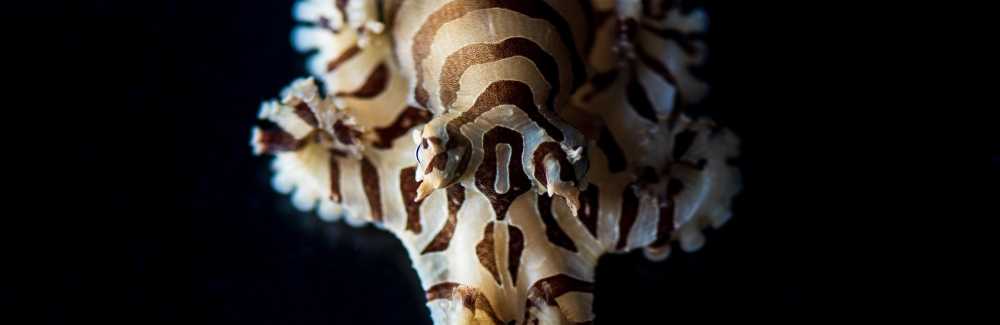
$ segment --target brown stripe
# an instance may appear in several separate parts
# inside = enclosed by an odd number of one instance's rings
[[[473,311],[474,315],[476,310],[481,311],[490,317],[494,325],[504,325],[504,322],[499,319],[488,298],[479,290],[473,287],[459,287],[458,290],[462,298],[463,306]],[[480,322],[477,322],[477,324],[484,324]]]
[[[518,271],[524,247],[524,236],[522,232],[518,227],[508,224],[509,241],[508,246],[509,247],[508,254],[508,268],[512,281],[513,285],[517,285]]]
[[[480,264],[490,272],[499,286],[501,282],[497,266],[495,251],[495,241],[493,236],[494,232],[494,222],[491,221],[487,223],[486,227],[484,229],[484,237],[476,246],[476,253]]]
[[[620,43],[635,44],[635,40],[638,29],[638,24],[634,17],[624,16],[619,15],[616,19],[616,30],[618,39]],[[624,52],[620,52],[619,55],[625,54]]]
[[[318,127],[318,121],[315,114],[314,114],[309,106],[305,102],[301,102],[295,106],[295,112],[297,116],[298,116],[308,124],[314,128]]]
[[[336,120],[333,127],[334,131],[334,135],[338,141],[344,144],[354,144],[357,140],[357,138],[361,136],[361,132],[354,129],[340,120]]]
[[[341,202],[340,179],[340,167],[335,157],[337,155],[331,152],[331,155],[329,165],[331,189],[330,199],[337,203]]]
[[[560,169],[559,177],[561,181],[572,181],[575,185],[575,167],[568,161],[566,153],[561,148],[560,144],[555,142],[542,142],[533,153],[532,162],[535,169],[534,174],[535,178],[542,184],[548,185],[547,174],[545,168],[545,158],[551,156],[552,159],[559,163]]]
[[[672,157],[675,161],[681,159],[691,146],[697,134],[695,131],[686,130],[679,133],[674,136],[674,147],[672,153]]]
[[[347,11],[346,6],[349,1],[350,0],[336,0],[336,6],[341,13],[344,21],[346,22],[347,18]]]
[[[445,224],[440,231],[436,234],[434,238],[425,248],[420,254],[424,254],[434,252],[443,251],[447,249],[456,228],[457,220],[457,214],[464,203],[465,199],[465,189],[460,183],[447,188],[448,212],[448,218]]]
[[[607,157],[609,165],[608,168],[610,172],[615,173],[624,170],[627,164],[624,154],[618,145],[607,127],[602,127],[600,135],[597,142],[597,146],[602,150]]]
[[[429,97],[427,92],[423,85],[424,80],[422,64],[424,59],[430,54],[430,47],[439,28],[446,23],[459,18],[473,11],[494,8],[501,8],[511,10],[532,18],[547,20],[557,31],[564,44],[571,54],[571,62],[574,80],[570,91],[574,90],[582,84],[586,77],[586,72],[584,64],[577,50],[570,27],[560,14],[543,1],[514,1],[492,0],[477,0],[475,1],[453,1],[440,8],[427,18],[425,22],[413,37],[412,54],[417,75],[414,92],[416,100],[426,108]]]
[[[356,44],[346,50],[339,56],[327,64],[327,72],[333,71],[346,61],[356,55],[361,49]]]
[[[378,136],[378,140],[372,143],[375,148],[390,148],[394,140],[402,136],[407,134],[407,130],[416,125],[426,124],[433,117],[429,111],[410,106],[408,106],[403,112],[398,115],[391,125],[383,128],[375,128],[375,131]]]
[[[660,61],[648,54],[642,47],[638,47],[635,52],[638,58],[645,64],[651,68],[655,73],[659,75],[667,82],[672,85],[676,86],[677,84],[676,78],[671,71],[668,70]]]
[[[338,149],[329,149],[329,153],[334,156],[338,158],[345,158],[349,156],[349,154],[348,153]]]
[[[460,88],[459,81],[468,68],[474,65],[497,61],[516,56],[521,56],[533,62],[545,79],[551,86],[546,103],[547,108],[554,111],[554,99],[560,90],[559,71],[557,62],[546,52],[533,41],[519,37],[512,37],[497,43],[481,43],[468,45],[449,55],[442,68],[439,80],[442,108],[451,109]],[[558,141],[562,141],[563,135],[558,129],[552,130],[547,130]]]
[[[593,292],[593,283],[573,278],[565,274],[559,274],[538,280],[532,285],[531,289],[544,293],[543,297],[546,299],[546,303],[550,305],[558,305],[555,299],[569,292]]]
[[[446,153],[448,149],[446,146],[444,151],[432,157],[424,171],[425,175],[430,174],[435,168],[439,170],[444,170],[447,165],[447,157]],[[435,144],[437,149],[443,145],[441,138],[432,136],[421,140],[421,145],[423,149],[429,149],[429,141]],[[462,148],[468,148],[468,138],[455,138],[456,142],[463,142]],[[459,163],[461,163],[463,159],[467,159],[469,155],[462,154],[464,155],[459,158]],[[466,168],[467,162],[466,165],[460,165],[464,174],[464,168]],[[418,163],[420,163],[419,159],[419,155],[417,155]],[[446,129],[449,135],[453,134]]]
[[[570,291],[587,292],[593,292],[593,285],[592,283],[576,279],[564,274],[558,274],[550,277],[541,279],[537,281],[528,289],[529,295],[535,295],[545,301],[548,306],[559,306],[555,299]],[[528,324],[531,309],[536,306],[531,299],[527,299],[523,318],[524,324]],[[592,324],[592,320],[582,323],[572,323],[575,324]],[[535,318],[532,324],[537,325],[540,323]]]
[[[656,240],[648,246],[654,248],[659,248],[669,244],[671,234],[674,229],[674,212],[675,204],[672,197],[668,197],[664,205],[659,208],[658,219],[656,236]],[[673,185],[674,179],[671,179],[670,183]]]
[[[650,184],[656,184],[660,182],[659,176],[653,168],[647,165],[643,170],[639,177],[640,181]]]
[[[523,111],[537,124],[543,127],[551,123],[540,114],[537,107],[532,100],[533,94],[529,86],[519,81],[504,80],[492,83],[477,99],[476,103],[460,115],[448,122],[446,128],[449,138],[443,151],[434,156],[424,172],[428,174],[435,168],[443,171],[447,161],[448,151],[458,148],[463,148],[462,153],[458,161],[453,178],[444,184],[450,184],[455,182],[459,176],[463,175],[468,166],[472,150],[471,140],[459,131],[463,125],[471,123],[479,116],[500,105],[509,104],[514,105]]]
[[[639,201],[631,186],[627,186],[624,191],[622,196],[621,217],[619,223],[619,234],[620,234],[616,248],[620,250],[626,247],[629,234],[638,214],[638,209]]]
[[[260,130],[260,137],[257,139],[256,144],[263,145],[263,153],[274,154],[279,152],[296,151],[303,145],[303,141],[296,140],[293,136],[282,129],[278,128],[270,130]]]
[[[668,12],[673,9],[674,6],[678,4],[679,1],[675,0],[643,0],[642,3],[643,14],[652,18],[659,20],[665,18]]]
[[[361,172],[363,188],[368,200],[372,218],[374,221],[381,222],[383,215],[380,193],[380,185],[378,173],[376,167],[366,158],[361,159]]]
[[[618,69],[613,69],[607,72],[599,73],[589,80],[593,88],[582,98],[585,101],[590,101],[593,96],[608,88],[618,77]]]
[[[671,111],[668,117],[668,124],[674,124],[679,119],[682,114],[684,106],[683,96],[680,92],[676,92],[673,99],[673,103]]]
[[[467,286],[465,287],[461,287],[457,290],[462,301],[463,307],[472,310],[474,314],[476,307],[476,303],[477,299],[480,295],[479,291],[474,287]]]
[[[682,34],[679,30],[668,28],[661,28],[648,24],[643,23],[641,27],[662,38],[675,41],[686,54],[693,55],[698,52],[698,48],[689,36]]]
[[[684,188],[683,184],[680,180],[675,178],[671,178],[668,183],[667,192],[670,196],[675,196]]]
[[[552,211],[552,198],[544,194],[538,195],[537,204],[537,208],[544,225],[547,238],[551,243],[572,252],[577,252],[577,248],[571,238],[563,231],[554,217]]]
[[[596,37],[593,37],[594,32],[597,28],[597,24],[599,23],[597,15],[595,13],[590,0],[578,0],[577,2],[583,12],[583,17],[585,20],[585,24],[587,32],[585,45],[583,48],[589,55],[592,51]]]
[[[358,98],[367,99],[377,96],[385,90],[389,76],[387,68],[384,62],[383,62],[371,73],[363,86],[353,93],[346,93],[342,92],[337,94],[339,96],[350,96]]]
[[[597,186],[591,183],[588,186],[587,190],[581,192],[578,197],[580,204],[576,215],[595,239],[598,237],[596,232],[597,226],[597,222],[600,211],[599,208],[599,191]]]
[[[657,120],[655,112],[647,96],[646,90],[644,88],[634,77],[629,83],[627,87],[627,98],[629,105],[639,116],[647,119],[655,123]]]
[[[395,18],[398,11],[403,1],[401,0],[385,0],[383,7],[384,11],[383,12],[382,20],[386,25],[386,30],[391,30],[394,24]]]
[[[450,282],[443,282],[434,285],[429,288],[426,292],[426,296],[428,301],[432,301],[438,299],[451,299],[454,289],[460,285],[458,283]]]
[[[495,126],[483,135],[483,146],[484,156],[475,174],[475,185],[489,200],[496,214],[497,220],[503,220],[506,216],[508,210],[513,201],[522,194],[531,189],[532,183],[524,172],[520,157],[523,151],[523,139],[520,133],[514,130],[499,126]],[[506,143],[511,147],[508,171],[509,189],[502,194],[496,192],[495,187],[497,172],[497,163],[496,146],[500,143]]]
[[[678,179],[672,178],[668,181],[666,203],[660,207],[658,218],[657,235],[657,239],[649,246],[653,248],[658,248],[670,243],[669,242],[671,234],[674,229],[675,207],[674,197],[684,188],[683,183]]]
[[[407,216],[406,229],[416,234],[421,233],[422,229],[420,222],[420,202],[414,202],[417,195],[417,189],[422,182],[414,179],[416,167],[409,167],[401,170],[400,175],[400,190],[402,195],[403,201]]]
[[[608,10],[594,11],[592,21],[594,24],[593,28],[595,29],[601,25],[603,25],[606,20],[614,16],[615,12],[614,8]]]
[[[335,33],[339,32],[338,31],[332,27],[328,18],[326,17],[321,16],[316,24],[320,27],[334,32]]]

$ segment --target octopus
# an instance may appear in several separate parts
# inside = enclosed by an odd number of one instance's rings
[[[694,252],[705,244],[702,228],[722,226],[732,216],[730,205],[743,183],[733,160],[739,156],[739,137],[706,117],[692,118],[682,112],[683,106],[701,101],[709,88],[690,71],[705,61],[707,16],[699,9],[682,12],[678,1],[596,0],[423,0],[300,0],[292,10],[300,25],[291,33],[296,50],[311,54],[306,66],[311,76],[295,80],[280,92],[280,98],[263,101],[250,143],[255,155],[272,154],[273,189],[290,197],[297,210],[314,211],[325,221],[343,220],[354,227],[372,224],[396,235],[405,247],[423,288],[434,324],[591,324],[595,265],[603,254],[642,250],[646,257],[657,262],[670,256],[673,241],[685,252]]]

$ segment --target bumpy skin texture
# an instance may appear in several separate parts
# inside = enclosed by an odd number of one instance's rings
[[[397,235],[405,245],[427,295],[430,312],[436,324],[570,324],[591,322],[594,267],[601,254],[644,249],[648,258],[659,261],[669,256],[671,240],[688,252],[703,246],[702,227],[720,227],[730,216],[729,202],[741,187],[739,170],[728,162],[738,156],[739,140],[733,133],[705,118],[691,119],[680,112],[683,104],[700,101],[708,88],[687,70],[703,62],[707,49],[695,37],[706,31],[707,19],[699,9],[683,15],[676,1],[609,1],[336,0],[304,0],[295,5],[295,17],[304,24],[293,32],[293,43],[301,52],[316,51],[309,60],[310,78],[298,79],[282,92],[282,99],[263,103],[259,116],[276,124],[275,129],[253,129],[254,154],[275,154],[273,186],[280,193],[292,193],[293,204],[302,211],[316,210],[325,221],[343,219],[355,226],[371,222]],[[323,81],[327,95],[321,95],[313,77]]]

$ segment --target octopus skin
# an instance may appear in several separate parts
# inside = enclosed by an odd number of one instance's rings
[[[707,31],[706,13],[697,9],[683,14],[677,1],[642,1],[302,0],[295,5],[294,15],[302,24],[293,31],[293,43],[299,51],[311,53],[306,69],[313,76],[297,79],[280,92],[280,97],[262,103],[258,116],[273,127],[253,127],[251,143],[255,155],[272,154],[273,188],[290,195],[296,209],[317,212],[320,218],[360,226],[371,223],[396,235],[405,246],[426,294],[434,324],[591,324],[595,265],[601,255],[642,249],[651,261],[668,258],[673,240],[686,252],[697,251],[705,242],[701,229],[721,226],[731,217],[731,200],[741,189],[740,171],[731,162],[739,156],[739,138],[708,118],[692,118],[682,113],[682,106],[702,100],[708,87],[692,75],[689,68],[703,64],[707,48],[697,37]]]

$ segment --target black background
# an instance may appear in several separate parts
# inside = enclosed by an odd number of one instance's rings
[[[259,103],[305,72],[305,56],[294,52],[289,41],[292,1],[93,1],[5,2],[3,21],[4,93],[3,274],[0,290],[0,323],[147,323],[430,324],[422,293],[402,247],[392,235],[370,227],[356,229],[293,210],[289,198],[271,191],[266,157],[252,157],[248,141]],[[695,254],[676,252],[664,263],[647,262],[639,253],[603,257],[598,267],[594,308],[598,324],[621,323],[621,319],[649,321],[871,319],[899,320],[967,317],[990,308],[996,282],[985,266],[994,259],[987,222],[996,218],[1000,179],[1000,137],[987,109],[996,110],[995,55],[986,49],[997,40],[985,8],[954,2],[745,1],[726,3],[686,2],[707,10],[710,18],[708,66],[698,72],[713,87],[707,100],[689,112],[710,116],[742,136],[744,191],[734,202],[734,218],[721,229],[707,231],[707,245]]]

